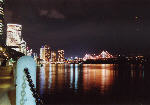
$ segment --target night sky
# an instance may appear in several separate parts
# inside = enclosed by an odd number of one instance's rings
[[[34,51],[39,52],[39,48],[43,45],[46,44],[50,45],[53,49],[64,49],[66,57],[73,56],[82,56],[86,53],[97,53],[101,50],[107,50],[113,53],[119,52],[124,53],[128,52],[133,53],[141,53],[146,54],[144,53],[150,54],[150,0],[6,0],[5,11],[5,18],[7,23],[17,23],[23,25],[23,37]]]

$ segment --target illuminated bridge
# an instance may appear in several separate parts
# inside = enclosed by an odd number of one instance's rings
[[[99,55],[95,55],[94,53],[94,55],[88,54],[85,55],[83,59],[84,61],[89,60],[96,60],[109,59],[114,58],[113,55],[112,55],[106,51],[102,51]]]

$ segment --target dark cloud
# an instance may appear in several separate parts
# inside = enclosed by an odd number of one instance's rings
[[[49,11],[47,10],[41,10],[39,11],[40,13],[39,12],[40,16],[47,16]]]
[[[63,14],[58,11],[54,9],[53,9],[49,11],[47,10],[40,10],[40,16],[45,16],[51,19],[64,19],[65,17]]]

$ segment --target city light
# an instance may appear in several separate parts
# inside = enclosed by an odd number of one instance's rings
[[[52,51],[51,54],[51,63],[56,64],[57,60],[57,56],[55,51]]]
[[[49,63],[50,61],[51,55],[51,51],[49,46],[47,45],[44,46],[43,45],[41,49],[40,47],[40,59],[42,59],[45,63]]]
[[[139,104],[150,103],[149,83],[150,77],[150,49],[148,44],[150,44],[147,35],[149,35],[149,14],[147,11],[150,7],[146,0],[140,1],[125,0],[121,2],[118,0],[106,0],[108,1],[102,0],[47,0],[0,0],[0,105],[39,105],[82,104],[86,105],[99,104],[118,104],[116,103],[123,104],[123,102],[131,104]]]
[[[64,55],[64,50],[58,50],[58,63],[64,63],[65,60]]]
[[[93,54],[94,55],[88,54],[86,54],[83,58],[84,61],[89,60],[103,59],[106,59],[113,58],[113,55],[112,55],[106,51],[102,51],[99,55]]]
[[[6,45],[9,46],[17,46],[21,45],[21,36],[22,26],[18,24],[7,24],[7,34]]]

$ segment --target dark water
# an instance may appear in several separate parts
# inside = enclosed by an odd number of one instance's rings
[[[37,87],[40,94],[44,101],[45,105],[57,104],[58,105],[79,105],[84,104],[88,105],[99,104],[97,105],[108,104],[114,105],[119,104],[133,104],[137,105],[150,104],[150,73],[149,68],[142,65],[138,65],[122,66],[107,64],[102,64],[76,65],[71,64],[71,65],[60,64],[58,65],[44,65],[43,67],[39,68],[38,67],[37,78]]]

